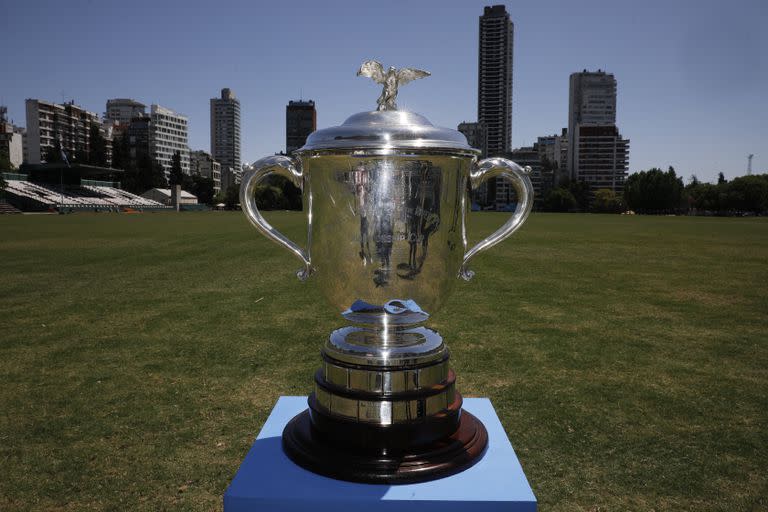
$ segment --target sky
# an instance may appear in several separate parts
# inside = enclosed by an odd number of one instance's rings
[[[437,125],[455,128],[459,122],[477,120],[478,17],[490,2],[472,1],[225,1],[57,1],[53,2],[0,0],[0,99],[17,125],[25,125],[24,99],[69,100],[101,115],[109,98],[126,97],[171,108],[189,117],[189,148],[210,151],[209,98],[219,96],[221,88],[230,87],[241,101],[242,159],[249,162],[285,149],[285,106],[290,99],[311,99],[316,102],[318,129],[339,124],[352,113],[374,109],[381,88],[370,79],[354,76],[362,61],[374,58],[386,66],[421,68],[433,72],[431,77],[404,86],[398,97],[399,108],[421,113]],[[686,180],[694,173],[701,181],[714,181],[721,170],[728,179],[745,174],[748,154],[754,154],[753,172],[768,172],[768,2],[763,0],[697,1],[550,0],[546,2],[522,0],[505,4],[515,25],[512,146],[530,145],[540,136],[558,133],[567,125],[569,73],[600,68],[614,74],[618,82],[617,124],[624,137],[630,139],[630,172],[672,165]]]

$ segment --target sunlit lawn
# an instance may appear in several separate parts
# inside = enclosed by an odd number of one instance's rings
[[[340,324],[314,287],[295,280],[296,261],[251,230],[241,213],[137,214],[133,215],[2,216],[0,224],[0,510],[208,510],[220,508],[222,494],[279,395],[307,393],[325,335]],[[491,397],[543,510],[765,510],[768,500],[768,219],[702,218],[535,214],[513,239],[475,259],[476,280],[462,284],[431,324],[446,337],[464,395]],[[304,220],[299,213],[275,213],[270,217],[292,237],[302,239]],[[482,213],[471,217],[476,239],[503,221],[503,214]]]

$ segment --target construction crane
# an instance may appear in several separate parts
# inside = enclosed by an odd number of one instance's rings
[[[751,175],[752,173],[752,160],[754,156],[754,154],[750,154],[749,153],[748,158],[747,175]]]

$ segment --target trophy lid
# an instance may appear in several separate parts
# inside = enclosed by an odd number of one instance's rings
[[[308,138],[306,143],[298,152],[318,150],[351,149],[427,149],[458,150],[480,152],[471,147],[462,133],[455,130],[434,126],[426,117],[412,112],[393,110],[381,110],[369,112],[363,112],[352,115],[342,125],[314,131]]]

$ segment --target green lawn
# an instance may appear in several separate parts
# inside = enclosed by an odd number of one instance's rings
[[[220,508],[222,494],[279,395],[308,393],[323,339],[339,323],[311,283],[301,284],[293,277],[299,263],[251,229],[241,213],[100,214],[1,216],[0,225],[0,510],[214,510]],[[464,395],[491,397],[544,511],[697,510],[747,511],[768,509],[768,219],[702,218],[535,214],[514,238],[475,259],[476,280],[462,284],[432,323],[446,338]],[[291,237],[302,238],[304,218],[298,213],[274,213],[270,218]],[[476,239],[502,222],[503,214],[485,213],[471,216]]]

